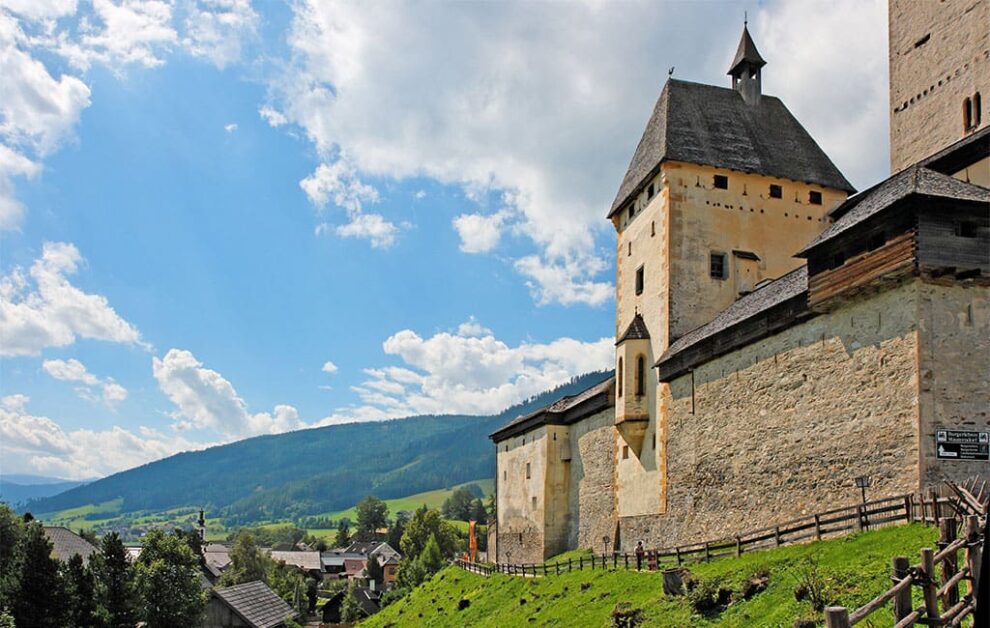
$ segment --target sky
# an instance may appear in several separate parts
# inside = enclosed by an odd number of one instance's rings
[[[78,479],[102,476],[176,453],[257,435],[338,423],[444,413],[489,414],[613,361],[615,233],[605,215],[669,70],[678,79],[721,85],[739,40],[744,14],[766,65],[763,91],[780,97],[857,188],[865,188],[888,174],[886,3],[877,0],[692,2],[441,2],[289,0],[0,0],[0,471]]]

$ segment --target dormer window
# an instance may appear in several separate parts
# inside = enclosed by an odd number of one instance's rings
[[[809,203],[813,205],[822,205],[822,193],[819,191],[809,191]]]
[[[650,200],[654,197],[655,193],[655,186],[652,182],[648,187],[647,192],[647,199]]]
[[[713,187],[716,189],[728,189],[728,177],[724,175],[713,175]]]
[[[635,204],[634,202],[629,205],[628,212],[628,219],[630,220],[634,217],[635,213]]]
[[[775,184],[770,184],[769,189],[769,194],[770,198],[774,198],[778,199],[782,198],[782,186]]]

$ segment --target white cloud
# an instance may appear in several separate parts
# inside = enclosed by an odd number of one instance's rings
[[[79,382],[87,387],[79,390],[81,396],[87,399],[94,399],[91,388],[101,388],[102,400],[109,405],[125,400],[128,394],[126,389],[111,378],[103,380],[90,373],[82,363],[75,359],[63,360],[57,359],[55,360],[45,360],[42,365],[43,369],[52,377],[60,381]]]
[[[333,374],[337,372],[338,368],[333,362],[328,360],[323,365],[321,369],[324,373]]]
[[[0,8],[5,8],[27,19],[36,20],[57,18],[76,13],[77,0],[0,0]]]
[[[368,379],[352,388],[359,396],[361,405],[338,409],[319,424],[375,420],[422,414],[443,414],[452,413],[485,414],[498,412],[529,397],[566,382],[575,375],[611,367],[614,352],[613,339],[605,338],[590,343],[563,337],[549,343],[525,343],[512,347],[499,340],[472,317],[459,327],[457,335],[442,331],[426,339],[409,329],[397,332],[382,343],[385,353],[399,358],[404,365],[365,370]]]
[[[230,123],[224,126],[224,130],[228,133],[232,133],[238,129],[238,125],[235,123]]]
[[[120,317],[103,296],[84,292],[71,284],[67,277],[75,273],[83,259],[73,244],[45,242],[41,256],[31,266],[28,279],[19,266],[0,279],[0,356],[38,355],[43,348],[69,346],[79,337],[147,347],[136,328]]]
[[[280,112],[269,106],[262,106],[258,111],[260,116],[272,127],[278,127],[287,124],[288,122],[287,118]]]
[[[203,367],[191,352],[172,348],[161,358],[153,357],[153,373],[162,391],[177,408],[173,415],[179,427],[213,430],[227,439],[244,437],[253,435],[284,432],[305,427],[295,408],[288,405],[276,405],[271,413],[248,413],[246,402],[240,397],[230,382],[217,372]]]
[[[255,35],[259,19],[258,15],[252,8],[249,0],[198,0],[185,20],[185,37],[182,42],[192,55],[205,57],[220,69],[241,59],[243,39]]]
[[[300,182],[300,186],[313,204],[320,208],[324,208],[331,202],[336,206],[344,209],[349,219],[347,223],[337,226],[333,230],[339,237],[350,237],[369,240],[374,248],[386,248],[394,244],[399,228],[394,224],[386,220],[382,215],[374,213],[364,213],[364,203],[378,203],[379,197],[377,189],[362,182],[351,165],[343,158],[339,158],[334,161],[320,164],[314,172]],[[318,235],[330,231],[331,225],[327,223],[322,223],[315,228]]]
[[[180,452],[208,447],[210,443],[194,443],[180,437],[168,437],[155,430],[141,426],[136,434],[117,426],[105,431],[81,430],[66,431],[55,421],[47,417],[31,415],[26,410],[28,399],[25,395],[12,395],[0,399],[0,455],[4,460],[6,468],[18,468],[44,474],[73,479],[83,479],[106,475],[130,468]]]
[[[345,237],[350,237],[369,240],[372,246],[376,248],[387,248],[394,244],[398,231],[398,227],[385,219],[379,214],[362,213],[352,217],[349,223],[336,227],[335,231],[338,236]]]
[[[454,218],[452,222],[461,239],[460,250],[469,253],[487,253],[496,248],[500,239],[503,225],[511,215],[511,211],[503,210],[490,215],[476,214],[462,214]]]
[[[303,129],[321,155],[345,154],[357,177],[402,179],[425,177],[461,186],[474,197],[477,190],[506,191],[519,215],[518,231],[534,248],[520,266],[540,302],[597,303],[607,300],[611,247],[597,248],[596,238],[612,238],[605,214],[671,65],[680,79],[728,85],[724,75],[740,34],[739,14],[714,9],[710,3],[679,3],[661,8],[654,2],[598,3],[476,3],[432,5],[411,2],[365,3],[299,0],[289,38],[291,58],[270,80],[273,103],[287,120]],[[883,1],[839,3],[770,1],[760,6],[752,23],[757,44],[769,59],[763,82],[794,107],[801,118],[856,184],[868,183],[884,172],[884,82]],[[461,241],[466,250],[493,250],[494,231],[489,224]],[[569,287],[560,291],[539,279],[551,274]],[[855,55],[836,43],[836,32],[849,39]]]
[[[165,63],[164,57],[179,40],[178,34],[172,25],[172,3],[159,0],[120,0],[116,3],[109,0],[93,0],[93,11],[99,22],[98,26],[83,21],[81,29],[83,33],[78,44],[62,39],[64,45],[60,51],[76,66],[85,69],[95,60],[116,68],[131,64],[147,67],[158,67]]]

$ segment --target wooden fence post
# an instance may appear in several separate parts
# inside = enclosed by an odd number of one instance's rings
[[[579,570],[582,571],[583,571],[583,555],[581,556],[579,556]]]
[[[912,612],[912,598],[910,586],[907,586],[896,595],[893,601],[893,611],[895,622],[899,622]],[[908,576],[908,571],[910,567],[909,561],[907,557],[894,557],[892,560],[892,571],[891,575],[892,581],[899,581]]]
[[[939,497],[937,493],[934,489],[930,489],[929,496],[932,503],[932,507],[934,522],[936,526],[940,524],[940,508]]]
[[[950,516],[941,520],[940,525],[940,539],[939,543],[940,549],[946,547],[956,540],[956,518]],[[957,552],[953,552],[943,559],[941,569],[943,586],[958,572]],[[943,609],[949,609],[959,601],[958,594],[958,586],[952,586],[945,593],[943,599]]]
[[[741,556],[742,552],[742,548],[740,536],[739,538],[738,534],[735,538],[735,545],[736,543],[735,553],[736,557],[737,557]]]
[[[682,563],[682,560],[680,550],[680,546],[676,546],[675,549],[677,564],[679,567]]]
[[[623,553],[624,559],[624,567],[627,571],[629,568],[629,558],[628,554]]]
[[[912,522],[912,496],[909,494],[904,496],[905,518],[905,522]]]
[[[980,532],[979,517],[976,515],[969,515],[966,520],[966,534],[967,542],[965,560],[970,572],[970,578],[967,582],[967,592],[971,599],[975,600],[981,575],[982,553],[983,549],[979,537]]]
[[[829,607],[825,609],[825,618],[827,628],[847,628],[851,627],[848,610],[844,607]]]
[[[568,572],[569,574],[572,570],[572,560],[569,556],[568,561]]]
[[[778,548],[781,544],[781,540],[780,529],[778,525],[776,528],[775,526],[775,543]]]
[[[820,516],[817,514],[814,515],[815,530],[816,540],[820,541],[822,537],[821,529]]]
[[[856,505],[857,523],[857,530],[861,532],[864,528],[864,513],[862,505]]]
[[[709,542],[706,541],[704,544],[705,561],[710,563],[710,555]]]
[[[937,586],[935,578],[934,557],[934,551],[930,548],[921,549],[921,567],[924,574],[923,590],[926,612],[926,617],[930,620],[935,620],[935,625],[939,625],[938,621],[940,616],[936,594],[937,590]]]

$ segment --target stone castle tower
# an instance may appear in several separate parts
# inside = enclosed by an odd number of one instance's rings
[[[945,0],[939,1],[889,0],[890,135],[891,171],[896,172],[990,124],[990,104],[986,100],[990,95],[990,0]]]
[[[779,99],[762,93],[761,75],[766,64],[745,26],[730,68],[731,89],[670,79],[664,86],[609,213],[617,234],[616,319],[616,388],[617,514],[625,529],[666,510],[666,459],[665,384],[658,384],[653,365],[673,341],[714,318],[716,314],[766,280],[780,277],[804,263],[793,255],[827,226],[826,213],[846,198],[853,188]]]

